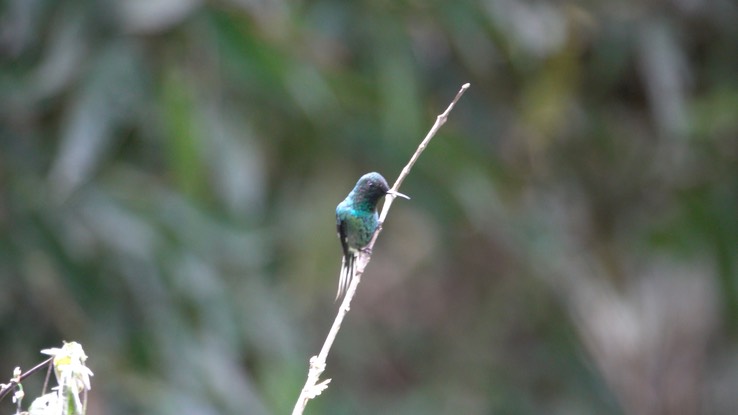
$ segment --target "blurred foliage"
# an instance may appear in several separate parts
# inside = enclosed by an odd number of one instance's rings
[[[668,0],[657,2],[544,2],[507,0],[400,2],[201,0],[7,0],[0,5],[0,329],[1,371],[8,378],[17,364],[27,368],[44,358],[35,351],[71,339],[84,344],[95,379],[89,414],[274,414],[290,412],[307,373],[307,358],[317,352],[333,318],[340,250],[334,231],[334,208],[363,172],[377,170],[393,181],[431,124],[465,81],[472,85],[401,189],[414,199],[395,203],[354,305],[327,363],[332,387],[308,406],[307,413],[732,414],[738,406],[738,29],[738,6],[732,1]]]

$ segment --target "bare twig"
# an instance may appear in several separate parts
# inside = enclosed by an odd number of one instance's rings
[[[348,288],[333,324],[319,354],[310,358],[309,374],[291,415],[301,415],[308,401],[321,394],[328,386],[330,379],[319,382],[320,376],[325,369],[327,357],[344,318],[350,308],[350,304],[366,267],[371,259],[371,254],[373,247],[382,228],[381,224],[383,223],[394,200],[395,196],[391,193],[386,196],[379,220],[380,224],[367,247],[360,251],[355,268],[355,273]],[[441,114],[437,116],[436,121],[427,134],[393,185],[392,190],[397,191],[419,157],[440,128],[447,120],[449,114],[457,102],[470,85],[466,83],[461,88],[446,110]]]
[[[24,379],[37,371],[45,366],[50,364],[54,357],[50,357],[19,376],[12,378],[8,384],[4,384],[0,390],[0,401]]]

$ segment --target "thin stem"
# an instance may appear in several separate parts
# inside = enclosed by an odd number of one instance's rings
[[[23,380],[45,366],[46,365],[50,365],[54,357],[50,357],[19,376],[16,378],[12,378],[8,384],[4,385],[0,391],[0,401]]]
[[[440,128],[446,123],[448,116],[458,101],[471,84],[467,83],[463,85],[447,108],[442,114],[438,115],[435,122],[407,164],[403,169],[394,184],[391,190],[397,191],[424,150]],[[391,205],[396,197],[390,194],[386,197],[380,217],[380,223],[383,223],[389,211]]]
[[[386,197],[380,216],[380,225],[373,235],[369,244],[359,253],[353,277],[332,326],[318,355],[311,358],[310,363],[308,377],[291,415],[301,415],[309,400],[321,394],[328,386],[331,378],[319,383],[319,379],[325,368],[327,357],[334,342],[343,320],[350,308],[350,304],[366,267],[371,259],[372,249],[382,229],[381,225],[386,218],[395,196],[389,193]],[[392,190],[397,191],[419,157],[440,128],[447,120],[449,114],[457,102],[470,85],[466,83],[461,88],[446,110],[442,114],[438,115],[435,122],[393,185]]]
[[[45,395],[47,390],[49,380],[53,365],[49,364],[48,367],[43,386],[42,391],[42,395]]]

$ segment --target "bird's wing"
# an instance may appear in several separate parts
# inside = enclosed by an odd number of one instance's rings
[[[348,244],[347,228],[347,224],[345,220],[341,219],[339,215],[337,215],[337,231],[338,235],[343,251],[344,257],[348,257],[350,254]]]
[[[347,221],[342,219],[337,213],[337,233],[342,247],[343,253],[341,269],[339,280],[338,293],[337,291],[336,300],[344,293],[348,286],[352,277],[353,271],[353,254],[349,251],[347,231]]]

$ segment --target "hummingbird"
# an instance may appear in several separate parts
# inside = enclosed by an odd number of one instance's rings
[[[388,194],[410,199],[408,196],[390,189],[384,177],[375,171],[364,175],[360,178],[353,189],[348,195],[336,208],[337,229],[338,235],[343,251],[342,264],[336,300],[344,294],[354,276],[354,264],[360,250],[366,247],[371,240],[374,233],[380,225],[377,210],[377,204],[380,198]]]

